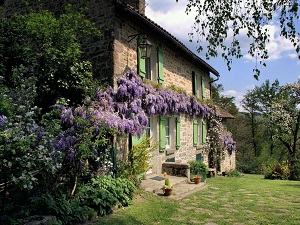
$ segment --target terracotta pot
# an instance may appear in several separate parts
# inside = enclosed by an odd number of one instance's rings
[[[164,195],[166,196],[170,196],[172,193],[173,189],[167,189],[169,188],[165,189],[164,190]]]
[[[201,181],[201,177],[194,177],[194,182],[195,184],[199,184]]]

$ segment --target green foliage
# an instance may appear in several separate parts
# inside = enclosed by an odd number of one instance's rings
[[[289,167],[290,171],[290,175],[289,179],[293,180],[297,180],[300,181],[300,159],[299,154],[297,155],[291,159],[290,158],[290,163]]]
[[[133,182],[127,179],[123,178],[103,177],[98,176],[92,179],[91,184],[87,184],[80,188],[78,195],[80,198],[81,204],[89,207],[94,209],[101,216],[109,214],[113,211],[114,207],[118,207],[130,205],[134,196],[135,190],[135,186]]]
[[[173,185],[171,185],[170,180],[171,179],[167,178],[165,179],[165,183],[162,189],[173,189]]]
[[[245,33],[251,42],[249,45],[247,53],[258,61],[259,65],[266,66],[266,61],[269,56],[266,43],[270,42],[271,37],[267,28],[268,25],[273,25],[274,21],[278,21],[280,28],[279,33],[281,37],[285,38],[293,43],[294,49],[300,58],[300,51],[299,26],[296,25],[299,18],[299,5],[298,1],[266,1],[244,0],[242,6],[240,1],[235,0],[221,1],[217,1],[206,0],[202,1],[196,0],[187,1],[186,14],[196,11],[195,18],[191,33],[189,33],[191,42],[196,36],[198,45],[198,52],[205,50],[207,59],[212,57],[216,57],[220,54],[225,61],[230,71],[233,58],[241,58],[243,55],[242,48],[241,35]],[[260,72],[257,63],[253,70],[255,79],[258,79]],[[204,40],[208,45],[204,45]]]
[[[81,206],[78,199],[70,199],[64,194],[60,193],[56,195],[44,194],[37,198],[33,198],[33,199],[30,205],[33,214],[46,215],[55,215],[59,223],[64,225],[75,224],[86,221],[91,213],[92,210],[86,206]]]
[[[180,87],[176,86],[172,84],[173,85],[169,85],[168,88],[172,90],[178,92],[176,93],[187,94],[186,90]]]
[[[213,102],[227,111],[231,114],[235,116],[238,114],[238,109],[234,102],[235,98],[236,97],[230,97],[220,94],[223,90],[224,92],[223,85],[221,84],[212,83],[211,90],[212,94],[212,98]]]
[[[132,148],[129,152],[128,157],[128,161],[126,162],[122,162],[122,163],[118,165],[118,171],[120,171],[118,176],[125,177],[132,177],[132,179],[136,180],[136,182],[137,186],[140,182],[138,180],[142,179],[144,175],[150,168],[150,164],[149,164],[151,156],[153,152],[157,147],[157,143],[151,143],[152,138],[143,138],[141,142],[134,146]]]
[[[170,181],[167,177],[165,180],[165,186],[170,186]]]
[[[197,176],[197,175],[201,176],[205,176],[208,172],[208,167],[201,161],[197,160],[193,160],[188,162],[190,165],[190,172],[191,176]]]
[[[81,46],[80,42],[87,36],[93,36],[100,37],[100,32],[96,29],[92,23],[85,19],[82,12],[76,12],[69,7],[66,14],[63,14],[56,18],[48,11],[33,12],[25,15],[17,15],[8,19],[2,18],[3,22],[0,26],[0,50],[3,49],[0,59],[0,76],[4,76],[4,84],[10,88],[15,88],[21,80],[30,77],[35,77],[37,82],[37,93],[39,97],[35,99],[35,103],[45,111],[49,111],[49,107],[53,105],[58,98],[64,98],[69,100],[74,105],[80,103],[85,95],[91,92],[91,87],[98,83],[92,76],[92,68],[90,62],[81,61]],[[15,73],[19,70],[19,74]]]
[[[286,161],[280,162],[270,158],[263,166],[263,169],[265,174],[265,178],[268,179],[281,179],[285,180],[289,178],[290,174],[290,171],[288,163]]]
[[[227,171],[225,171],[225,172],[227,176],[232,177],[240,177],[241,176],[240,172],[236,169],[233,170]]]
[[[51,171],[55,171],[55,166],[53,166],[50,153],[52,136],[44,131],[36,122],[36,120],[39,114],[39,108],[32,106],[32,100],[36,90],[29,78],[19,88],[19,92],[13,93],[13,98],[18,99],[15,103],[11,105],[11,110],[15,115],[6,119],[0,128],[0,163],[1,181],[12,182],[14,185],[22,190],[31,190],[37,181],[37,174],[39,174],[40,179],[45,178],[45,174]]]

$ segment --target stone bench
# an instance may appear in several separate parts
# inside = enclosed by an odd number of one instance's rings
[[[167,173],[167,174],[172,176],[187,177],[189,181],[190,177],[190,165],[187,163],[183,163],[169,162],[165,162],[163,163],[162,164],[162,173]]]

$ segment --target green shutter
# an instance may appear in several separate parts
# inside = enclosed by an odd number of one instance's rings
[[[163,58],[163,54],[162,47],[158,47],[157,49],[157,53],[158,67],[158,82],[162,84],[164,81],[164,69]]]
[[[144,78],[146,74],[146,59],[141,57],[141,54],[140,56],[139,51],[137,51],[138,53],[138,75],[139,75]],[[138,45],[142,39],[140,36],[138,39]]]
[[[202,92],[202,99],[205,99],[205,81],[204,76],[201,76],[201,80],[202,88],[201,86]]]
[[[164,116],[160,116],[159,121],[159,149],[160,151],[164,151],[166,148],[166,126],[165,128],[166,124],[166,118]]]
[[[203,119],[202,124],[202,143],[205,144],[206,142],[207,130],[206,123]]]
[[[176,117],[176,149],[178,150],[180,147],[180,118],[178,117]]]
[[[132,136],[132,146],[135,146],[142,142],[146,137],[146,129],[140,137],[134,136]]]
[[[192,71],[192,81],[193,95],[197,96],[198,95],[197,84],[197,76],[195,72],[196,71]]]
[[[196,146],[197,146],[198,142],[198,122],[199,121],[195,120],[193,122],[193,145]]]

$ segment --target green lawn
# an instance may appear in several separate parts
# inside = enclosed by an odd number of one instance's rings
[[[221,177],[206,180],[208,188],[193,194],[180,201],[176,202],[171,200],[166,197],[149,194],[135,202],[134,205],[121,209],[109,216],[99,219],[92,224],[97,225],[110,225],[114,224],[119,225],[127,225],[142,224],[149,225],[153,224],[174,225],[192,224],[221,225],[234,225],[253,224],[257,225],[278,224],[300,225],[300,182],[275,180],[265,180],[262,176],[256,175],[246,175],[242,178],[233,178]]]

